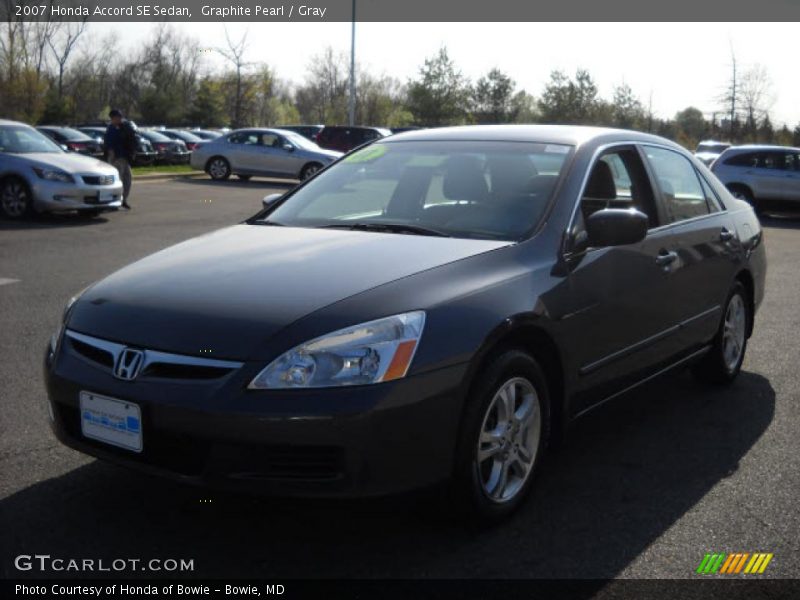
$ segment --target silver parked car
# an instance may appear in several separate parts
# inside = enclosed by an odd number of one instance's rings
[[[744,145],[730,148],[723,152],[713,164],[711,170],[730,191],[734,196],[748,201],[759,211],[785,203],[800,203],[800,148],[765,145]]]
[[[235,174],[245,180],[253,176],[279,177],[305,180],[341,156],[341,152],[322,149],[314,143],[295,132],[278,129],[266,129],[255,128],[237,130],[201,145],[192,153],[191,164],[193,168],[206,171],[214,180],[224,180]]]
[[[0,212],[8,218],[15,219],[38,212],[63,212],[78,211],[84,214],[93,215],[105,211],[118,209],[122,201],[122,184],[115,168],[99,160],[79,154],[66,152],[60,146],[32,127],[20,122],[0,120]]]

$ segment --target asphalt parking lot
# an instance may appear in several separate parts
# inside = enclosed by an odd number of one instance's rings
[[[135,210],[97,218],[46,217],[22,223],[0,222],[0,572],[6,577],[26,576],[12,567],[15,555],[39,553],[62,557],[193,558],[197,577],[285,577],[690,578],[706,552],[774,552],[774,557],[764,577],[796,577],[800,569],[800,384],[797,377],[800,354],[800,272],[800,217],[765,217],[769,262],[766,299],[758,316],[741,377],[727,390],[700,387],[684,372],[658,381],[590,415],[575,425],[562,448],[548,459],[533,496],[513,519],[492,530],[471,531],[408,498],[376,502],[286,502],[243,496],[209,494],[106,465],[61,446],[50,433],[44,408],[41,357],[66,300],[75,292],[129,262],[184,239],[242,220],[259,209],[261,197],[275,189],[269,184],[194,180],[138,183],[132,201]]]

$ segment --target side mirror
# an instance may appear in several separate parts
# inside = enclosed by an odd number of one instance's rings
[[[646,237],[649,225],[648,216],[636,209],[624,209],[610,208],[596,211],[589,216],[586,223],[587,240],[589,246],[596,247],[618,246],[632,244],[642,241]]]
[[[283,149],[288,152],[292,152],[296,149],[295,148],[292,144],[289,144],[287,143],[283,145]]]
[[[278,200],[284,195],[280,193],[273,193],[263,197],[262,202],[263,208],[269,208]]]

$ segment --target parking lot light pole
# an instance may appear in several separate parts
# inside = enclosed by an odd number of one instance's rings
[[[356,0],[352,0],[352,15],[351,38],[351,50],[350,73],[349,100],[348,110],[349,116],[349,126],[355,126],[355,39],[356,17]]]

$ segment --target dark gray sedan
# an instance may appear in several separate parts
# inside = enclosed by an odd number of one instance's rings
[[[550,442],[579,416],[659,375],[687,365],[700,381],[730,385],[739,373],[764,289],[766,262],[762,231],[750,205],[734,198],[688,151],[662,138],[628,131],[552,126],[490,126],[434,129],[391,136],[351,154],[281,197],[266,197],[264,209],[248,221],[163,250],[97,282],[71,301],[46,353],[45,372],[52,426],[64,444],[110,461],[195,484],[264,490],[279,495],[368,496],[445,484],[452,506],[483,520],[505,517],[523,501]]]
[[[192,168],[206,171],[213,179],[220,180],[228,179],[232,173],[243,179],[248,179],[252,176],[260,176],[306,180],[341,156],[341,152],[322,149],[313,142],[294,132],[280,129],[254,129],[237,130],[213,140],[203,143],[196,148],[191,159]]]

